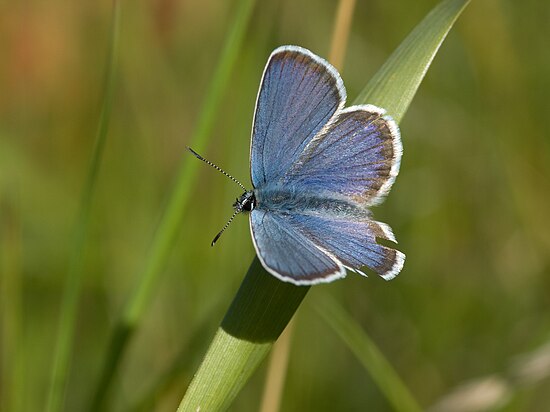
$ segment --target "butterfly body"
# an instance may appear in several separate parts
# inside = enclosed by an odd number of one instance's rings
[[[333,218],[353,219],[367,218],[371,214],[368,210],[358,205],[353,203],[350,199],[340,198],[334,193],[318,191],[305,191],[301,188],[290,185],[271,184],[254,190],[256,202],[255,210],[281,214],[316,215],[329,216]]]

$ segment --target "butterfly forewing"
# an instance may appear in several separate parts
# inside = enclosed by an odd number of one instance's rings
[[[330,120],[337,111],[343,107],[345,100],[345,90],[341,79],[335,69],[320,58],[307,50],[294,46],[284,46],[275,50],[270,57],[264,72],[257,99],[251,146],[251,174],[253,185],[259,187],[280,178],[291,167],[301,154],[306,146]]]

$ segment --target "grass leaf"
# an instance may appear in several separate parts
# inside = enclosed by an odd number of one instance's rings
[[[278,281],[266,272],[255,258],[245,279],[192,382],[179,407],[178,412],[202,410],[216,411],[226,409],[255,370],[285,326],[281,321],[288,322],[309,288],[295,286]],[[368,84],[355,103],[370,103],[383,107],[399,122],[405,113],[436,53],[455,20],[467,4],[469,0],[446,0],[435,7],[404,41]],[[349,345],[364,362],[375,362],[368,366],[391,403],[407,411],[420,410],[415,402],[398,380],[392,369],[382,356],[376,356],[372,344],[364,351],[362,344],[369,341],[341,316],[339,325],[346,325],[348,332],[344,334]],[[258,317],[258,313],[250,308],[257,308],[263,316]],[[280,312],[286,312],[284,317],[275,315]]]
[[[402,412],[418,412],[422,410],[418,405],[414,398],[391,365],[368,335],[348,313],[333,299],[326,295],[316,307],[317,311],[342,339],[344,342],[357,357],[362,364],[369,373],[395,411]]]
[[[354,104],[373,104],[383,108],[399,123],[403,117],[440,46],[456,20],[470,0],[446,0],[438,4],[408,36],[393,53],[370,81],[354,102]]]
[[[60,318],[47,403],[47,411],[52,412],[58,411],[63,409],[64,396],[70,368],[70,359],[72,354],[73,344],[83,273],[83,257],[85,246],[87,242],[91,208],[107,134],[111,112],[115,78],[119,25],[120,3],[115,0],[113,4],[113,14],[111,22],[110,40],[100,117],[96,137],[86,180],[80,202],[77,221],[73,235],[72,250],[68,273],[66,277],[64,293],[61,308]]]
[[[179,407],[177,412],[202,410],[215,411],[227,409],[245,383],[268,353],[274,343],[290,320],[309,289],[305,286],[298,286],[280,281],[265,271],[259,260],[255,258],[208,351],[199,369]]]

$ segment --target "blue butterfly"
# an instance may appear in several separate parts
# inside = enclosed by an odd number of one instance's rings
[[[399,171],[402,147],[398,125],[383,109],[370,105],[361,105],[344,108],[346,92],[342,79],[336,69],[326,61],[308,50],[297,46],[283,46],[274,50],[265,67],[256,103],[251,142],[250,161],[253,190],[248,190],[235,179],[194,152],[195,156],[221,171],[238,183],[246,191],[234,204],[234,214],[212,243],[216,241],[239,212],[250,212],[250,226],[254,247],[264,268],[278,279],[300,285],[311,285],[346,277],[346,269],[365,275],[359,268],[366,266],[387,280],[394,278],[402,269],[405,257],[402,252],[377,243],[378,238],[397,243],[390,226],[373,220],[369,207],[380,203],[389,191]]]

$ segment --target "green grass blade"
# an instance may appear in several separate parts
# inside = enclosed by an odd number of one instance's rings
[[[335,331],[355,355],[370,374],[377,385],[395,411],[402,412],[418,412],[422,410],[396,372],[368,335],[346,311],[332,298],[325,296],[316,306],[316,310]]]
[[[274,323],[269,314],[270,309],[278,312],[285,311],[292,307],[295,311],[308,289],[285,284],[273,279],[261,266],[256,258],[252,264],[240,290],[183,399],[177,411],[190,411],[203,410],[216,411],[226,409],[265,356],[285,325]],[[404,115],[438,49],[456,19],[467,4],[469,0],[446,0],[435,7],[404,41],[375,76],[356,100],[355,104],[368,103],[383,107],[399,122]],[[339,329],[345,331],[346,341],[371,372],[390,402],[402,411],[416,411],[420,409],[390,366],[371,343],[366,335],[358,332],[358,326],[333,310],[332,322],[338,321]],[[226,328],[228,323],[241,328],[260,331],[270,340],[256,339],[248,334],[237,333],[231,328]],[[251,310],[235,310],[235,308],[256,307],[262,312],[262,319],[257,319],[257,313]],[[273,286],[278,283],[283,285],[286,296],[277,295],[281,290]]]
[[[470,0],[445,0],[438,4],[408,36],[394,52],[370,81],[354,102],[356,104],[373,104],[383,108],[399,123],[403,117],[440,46],[456,20]]]
[[[23,333],[23,312],[24,304],[23,300],[22,253],[22,229],[21,218],[18,207],[13,207],[5,201],[2,190],[0,193],[0,343],[0,410],[19,412],[26,410],[24,385],[26,376],[25,372],[28,368],[24,348],[21,344]]]
[[[114,0],[110,34],[110,42],[103,93],[103,98],[98,128],[87,176],[80,203],[77,221],[73,237],[71,258],[67,275],[61,309],[61,315],[58,332],[47,404],[47,410],[51,412],[62,410],[65,390],[68,378],[78,309],[83,271],[83,255],[88,235],[91,208],[107,134],[111,112],[114,88],[119,27],[120,6],[118,1]]]
[[[310,287],[298,286],[280,281],[265,271],[258,259],[255,258],[208,351],[202,363],[178,409],[178,412],[199,410],[216,411],[227,409],[238,393],[267,354],[290,320]]]
[[[189,157],[184,160],[180,168],[175,187],[154,237],[150,251],[135,288],[111,337],[100,378],[91,403],[91,410],[101,410],[108,389],[129,341],[149,304],[163,268],[175,239],[182,226],[182,218],[186,208],[199,163],[194,161]],[[204,101],[197,125],[189,144],[199,152],[203,152],[211,131],[232,71],[234,67],[243,42],[245,33],[255,0],[240,0],[216,70]]]

